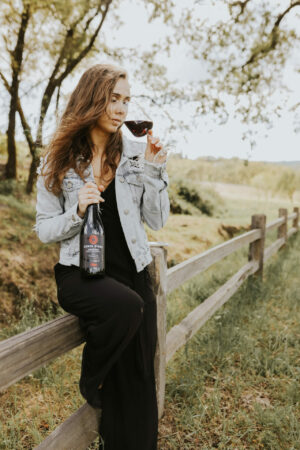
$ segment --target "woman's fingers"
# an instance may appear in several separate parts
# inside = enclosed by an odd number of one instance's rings
[[[80,216],[83,217],[87,208],[90,204],[95,203],[105,202],[105,200],[101,197],[100,192],[104,190],[104,186],[100,185],[98,190],[98,186],[95,183],[91,182],[87,182],[78,192],[78,211]]]
[[[159,146],[159,144],[160,138],[156,136],[155,138],[152,134],[152,130],[149,130],[147,135],[147,139],[148,143],[150,143],[153,147],[153,145],[155,146]]]
[[[89,199],[93,199],[99,201],[104,201],[104,200],[101,196],[99,192],[85,192],[78,196],[82,199],[80,200]]]
[[[145,159],[149,161],[150,162],[160,163],[164,163],[166,160],[166,153],[163,148],[163,146],[161,142],[159,137],[154,137],[152,134],[152,130],[149,130],[147,136],[147,145],[145,153]]]

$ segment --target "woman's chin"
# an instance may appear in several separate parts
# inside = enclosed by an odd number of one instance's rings
[[[111,133],[115,133],[120,129],[120,125],[113,125],[109,127],[109,132]]]

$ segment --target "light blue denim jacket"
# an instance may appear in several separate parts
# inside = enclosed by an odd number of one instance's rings
[[[152,259],[143,222],[156,231],[164,226],[168,217],[170,208],[167,189],[168,183],[168,175],[166,171],[166,163],[160,164],[150,163],[142,158],[147,144],[130,140],[122,135],[123,150],[119,164],[116,171],[115,178],[116,200],[121,223],[127,244],[136,266],[138,272],[150,263]],[[45,243],[60,242],[60,263],[66,265],[74,265],[79,266],[79,241],[81,225],[83,220],[77,215],[78,197],[78,191],[85,183],[73,169],[69,169],[64,177],[62,185],[62,191],[58,197],[45,188],[43,176],[38,176],[37,184],[36,223],[34,227],[40,240]],[[91,163],[84,174],[86,180],[95,182]],[[38,170],[39,174],[43,161],[42,161]]]

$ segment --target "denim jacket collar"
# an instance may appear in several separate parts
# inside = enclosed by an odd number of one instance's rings
[[[146,145],[146,143],[142,142],[135,141],[129,140],[123,133],[122,136],[122,148],[123,146],[121,157],[117,170],[119,173],[119,168],[120,168],[125,164],[127,163],[128,159],[138,159],[138,160],[143,157],[145,151]],[[89,175],[93,174],[92,169],[92,164],[90,163],[86,170],[86,174]],[[78,159],[79,161],[81,157],[79,155]]]

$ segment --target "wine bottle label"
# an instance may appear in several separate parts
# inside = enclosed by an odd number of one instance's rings
[[[93,234],[89,235],[83,235],[83,249],[84,263],[85,267],[94,268],[92,269],[101,270],[104,266],[104,235]]]

